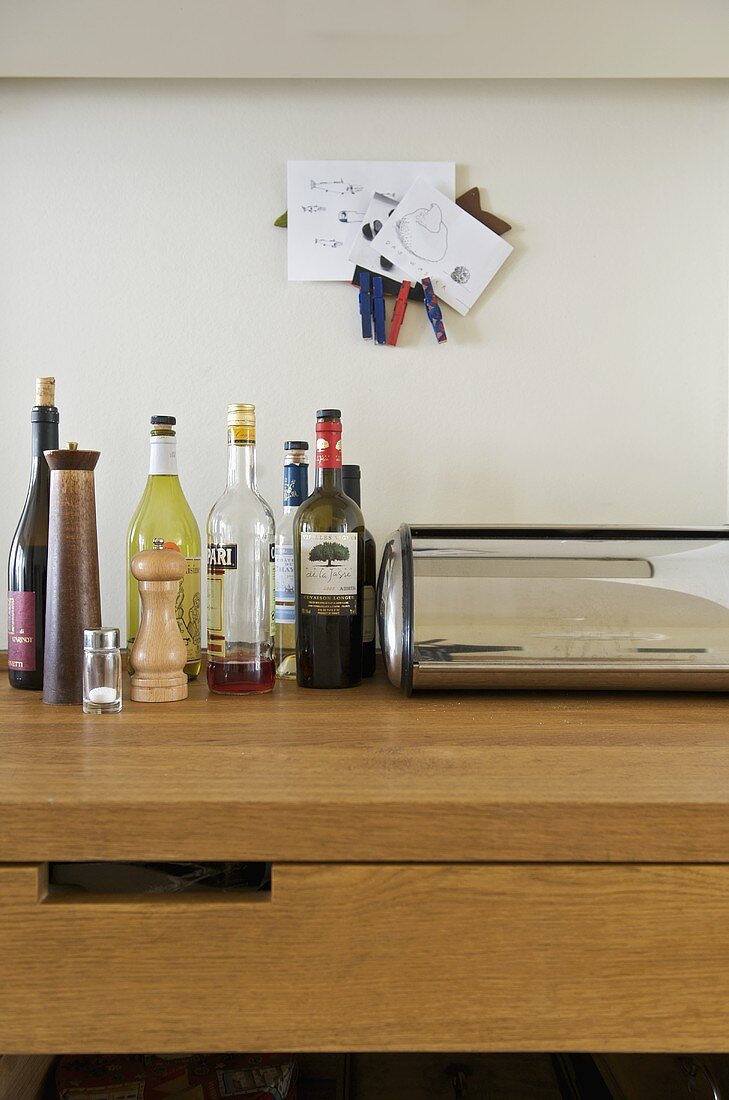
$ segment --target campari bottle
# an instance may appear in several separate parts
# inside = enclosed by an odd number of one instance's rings
[[[297,681],[302,687],[337,688],[356,686],[362,679],[363,642],[363,594],[365,559],[364,547],[365,527],[361,509],[344,491],[342,485],[341,414],[339,409],[322,409],[317,412],[316,479],[314,493],[299,507],[294,523],[296,602]]]
[[[271,691],[275,682],[274,643],[274,571],[275,527],[271,509],[258,492],[256,484],[255,405],[233,404],[227,407],[228,467],[226,488],[210,512],[207,528],[208,609],[207,613],[208,687],[215,693],[245,695]]]

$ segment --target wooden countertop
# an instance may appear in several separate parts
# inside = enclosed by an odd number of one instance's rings
[[[317,692],[279,683],[273,695],[243,699],[209,696],[203,680],[193,684],[188,701],[166,705],[132,704],[127,697],[120,716],[84,716],[79,708],[47,707],[38,694],[13,691],[0,673],[0,862],[64,859],[173,859],[328,861],[729,861],[729,699],[720,695],[445,694],[402,697],[382,677],[351,691]]]

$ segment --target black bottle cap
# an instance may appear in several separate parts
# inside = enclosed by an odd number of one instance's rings
[[[321,409],[316,412],[317,419],[330,418],[341,418],[341,410],[337,409]]]
[[[159,415],[155,415],[151,417],[150,423],[154,425],[156,424],[169,425],[176,425],[176,418],[172,416]]]
[[[284,442],[284,450],[290,450],[307,451],[309,448],[308,442],[304,441],[294,441],[288,440]]]
[[[361,480],[361,469],[359,465],[353,464],[342,464],[342,475],[344,479],[357,480]]]

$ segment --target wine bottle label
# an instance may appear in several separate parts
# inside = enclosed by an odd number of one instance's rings
[[[308,497],[308,466],[304,464],[290,464],[284,466],[284,476],[283,501],[284,507],[297,507]]]
[[[187,568],[179,586],[175,609],[178,626],[186,647],[186,663],[198,661],[201,655],[201,602],[200,579],[201,564],[199,558],[186,558]]]
[[[352,614],[357,614],[357,567],[358,537],[356,532],[301,532],[301,610],[327,615],[339,615],[346,611]]]
[[[35,593],[29,592],[12,591],[8,593],[8,668],[20,671],[36,671],[35,623]]]
[[[280,624],[293,624],[295,620],[295,590],[294,557],[293,546],[276,546],[275,565],[275,623]]]
[[[373,642],[375,638],[375,587],[370,585],[365,585],[363,591],[363,643]]]
[[[176,436],[153,436],[150,441],[150,460],[149,475],[160,475],[177,476],[178,472],[177,466],[176,443]]]

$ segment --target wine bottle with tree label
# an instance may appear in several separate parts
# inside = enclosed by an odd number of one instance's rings
[[[358,506],[342,488],[341,415],[339,409],[322,409],[317,412],[316,481],[314,492],[299,508],[294,523],[296,604],[297,682],[302,687],[335,688],[356,686],[362,679],[363,595],[365,561],[363,516]]]

